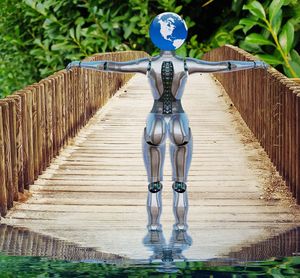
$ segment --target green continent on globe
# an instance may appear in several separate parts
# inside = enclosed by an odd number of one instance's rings
[[[162,50],[173,51],[180,47],[184,42],[187,36],[187,27],[184,20],[179,16],[177,14],[173,13],[166,12],[159,15],[155,17],[150,26],[150,37],[152,41],[156,46]]]

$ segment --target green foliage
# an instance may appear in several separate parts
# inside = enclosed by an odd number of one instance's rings
[[[288,76],[299,75],[299,63],[300,9],[299,0],[268,0],[264,2],[240,0],[194,0],[163,0],[159,1],[121,0],[108,1],[104,0],[0,0],[0,97],[34,82],[64,67],[72,60],[77,60],[98,52],[105,52],[131,49],[136,50],[143,50],[154,56],[157,52],[149,38],[148,29],[152,19],[159,13],[166,11],[176,12],[183,16],[189,28],[189,34],[186,43],[176,52],[180,55],[200,58],[204,53],[227,43],[237,44],[273,65],[283,69]]]
[[[10,2],[7,0],[3,0],[0,3],[0,97],[7,95],[12,91],[20,88],[27,84],[33,83],[37,76],[37,71],[31,61],[31,58],[27,50],[28,44],[27,40],[19,24],[18,20],[22,21],[24,19],[22,16],[22,11],[18,1],[14,0]],[[12,14],[19,14],[19,17],[11,17]],[[9,22],[6,18],[10,18]]]
[[[65,67],[70,60],[78,60],[95,53],[100,52],[134,49],[141,49],[145,46],[145,50],[151,52],[151,48],[147,47],[148,35],[148,26],[151,21],[148,12],[148,1],[129,0],[125,1],[117,0],[113,1],[79,0],[11,0],[0,0],[0,33],[6,35],[0,38],[1,61],[0,72],[1,80],[0,95],[6,95],[11,91],[22,87]]]
[[[258,262],[247,263],[239,266],[207,266],[205,262],[197,261],[178,262],[174,264],[177,269],[177,273],[163,273],[163,267],[157,263],[148,265],[134,264],[129,265],[125,264],[113,265],[114,264],[73,262],[58,260],[52,260],[47,258],[37,257],[21,257],[0,255],[0,277],[12,277],[58,277],[136,277],[299,277],[300,272],[299,268],[300,262],[300,257],[289,257],[280,259],[276,259]]]
[[[299,35],[295,35],[295,30],[299,31],[300,25],[300,7],[298,1],[280,0],[269,1],[263,5],[257,1],[250,1],[247,5],[243,5],[243,9],[249,11],[248,17],[240,20],[239,24],[243,26],[243,32],[248,35],[241,42],[239,46],[251,52],[256,54],[257,57],[274,66],[278,66],[283,68],[285,74],[289,77],[300,77],[300,63],[299,54],[296,49],[297,44],[299,40]]]
[[[117,0],[111,1],[97,0],[0,0],[0,34],[5,34],[0,36],[0,83],[0,97],[8,94],[12,91],[45,77],[57,70],[64,68],[66,64],[72,60],[77,60],[98,52],[116,51],[132,49],[143,50],[152,54],[157,51],[149,41],[148,29],[152,19],[157,14],[164,11],[172,11],[180,14],[184,4],[187,9],[192,5],[189,0],[180,1],[173,0],[160,1],[156,3],[147,0],[143,1],[137,0]],[[186,16],[187,25],[191,27],[196,24],[190,17]],[[191,45],[180,51],[185,53],[191,51]],[[203,51],[192,51],[196,55],[201,55]],[[195,46],[195,40],[191,44]],[[197,47],[202,46],[197,43]]]

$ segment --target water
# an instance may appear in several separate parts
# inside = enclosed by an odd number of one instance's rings
[[[119,255],[101,252],[93,248],[80,247],[76,244],[33,232],[23,228],[4,225],[0,225],[0,277],[134,277],[266,277],[300,277],[300,240],[300,227],[257,243],[243,247],[239,250],[223,257],[200,260],[185,257],[185,252],[192,244],[193,240],[187,232],[180,232],[173,230],[169,241],[165,238],[163,232],[148,232],[142,240],[145,248],[149,250],[151,255],[147,258],[135,259],[126,258]]]
[[[300,256],[288,257],[256,262],[247,263],[243,265],[228,265],[212,266],[206,262],[197,261],[177,262],[171,267],[162,266],[160,263],[144,264],[140,264],[136,263],[132,264],[114,264],[100,263],[96,261],[86,262],[78,262],[62,260],[55,260],[42,257],[14,256],[0,255],[0,277],[93,277],[278,277],[300,277]]]

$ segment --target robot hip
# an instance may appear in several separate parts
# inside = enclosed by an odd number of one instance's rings
[[[190,131],[188,116],[184,112],[182,113],[163,114],[159,113],[149,113],[147,118],[146,125],[144,132],[145,139],[151,143],[155,145],[159,145],[165,142],[167,136],[173,144],[177,145],[181,145],[186,143],[190,140],[191,136],[191,129]]]

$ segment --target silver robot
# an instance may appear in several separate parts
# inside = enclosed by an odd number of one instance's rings
[[[162,13],[154,18],[150,26],[150,37],[153,43],[161,50],[159,55],[125,62],[103,61],[94,61],[88,62],[74,61],[67,66],[67,70],[76,67],[101,71],[136,73],[146,74],[149,82],[154,101],[152,109],[147,118],[142,141],[143,156],[148,178],[148,188],[147,209],[149,218],[148,229],[153,231],[161,229],[160,220],[162,209],[162,200],[161,195],[162,191],[163,169],[166,145],[166,138],[170,139],[170,154],[172,167],[173,193],[173,209],[175,217],[175,227],[179,230],[186,230],[188,204],[187,187],[187,179],[192,157],[193,140],[188,118],[181,105],[181,101],[188,76],[197,73],[205,73],[228,72],[257,68],[265,68],[269,66],[261,61],[229,61],[209,62],[193,58],[183,58],[175,54],[175,50],[183,44],[187,35],[187,28],[183,19],[175,13]],[[179,30],[174,37],[175,29]]]

